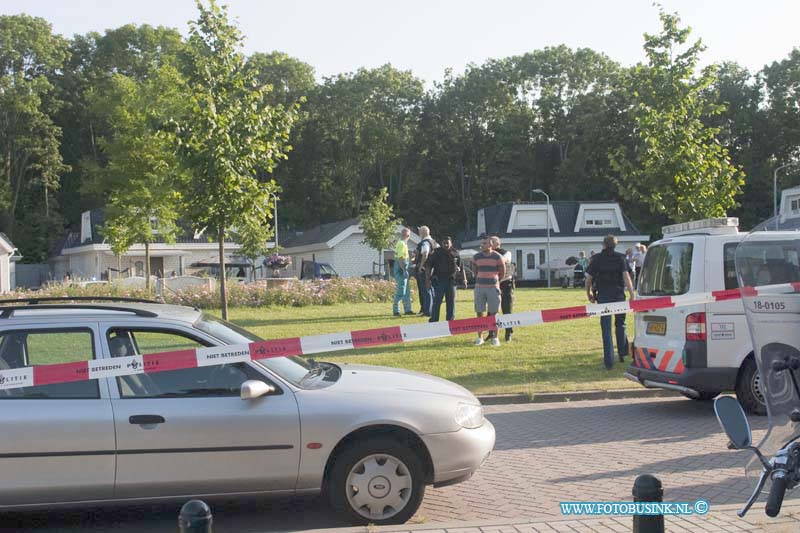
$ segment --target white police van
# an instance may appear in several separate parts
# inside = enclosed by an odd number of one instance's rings
[[[738,400],[749,413],[766,414],[766,409],[742,301],[738,299],[637,313],[635,319],[635,338],[632,348],[633,362],[624,376],[649,388],[672,389],[694,400],[710,400],[723,391],[735,390]],[[735,265],[735,249],[746,234],[738,232],[738,218],[713,218],[663,227],[664,238],[649,247],[638,285],[638,299],[645,300],[651,298],[717,291],[738,288]],[[785,283],[779,268],[759,274],[759,285]]]

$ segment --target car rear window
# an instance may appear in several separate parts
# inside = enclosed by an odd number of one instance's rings
[[[684,294],[689,291],[692,263],[693,243],[668,243],[655,245],[648,249],[638,285],[639,294],[645,296],[668,296]]]

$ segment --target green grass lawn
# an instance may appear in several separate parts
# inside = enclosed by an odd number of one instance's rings
[[[337,362],[362,363],[406,368],[435,375],[457,382],[477,394],[504,393],[527,393],[624,388],[637,386],[622,377],[626,365],[617,364],[611,372],[604,369],[602,362],[602,344],[598,317],[518,328],[511,343],[495,347],[487,344],[477,347],[472,345],[475,336],[468,335],[375,348],[315,355],[316,359]],[[232,308],[229,314],[232,321],[265,339],[320,334],[391,326],[424,321],[418,317],[392,317],[391,304],[354,303],[329,306],[250,308]],[[584,290],[555,288],[551,289],[516,289],[515,311],[520,311],[580,305],[586,303]],[[474,317],[471,291],[459,290],[457,295],[456,318]],[[633,337],[632,319],[629,315],[628,336]]]

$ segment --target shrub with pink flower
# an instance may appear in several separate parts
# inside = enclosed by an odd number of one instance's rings
[[[251,307],[329,305],[340,303],[361,303],[388,302],[392,300],[395,290],[394,282],[382,280],[370,280],[359,278],[335,278],[328,280],[301,281],[296,280],[280,285],[272,285],[264,281],[249,283],[231,283],[228,287],[229,307]],[[102,296],[158,299],[154,292],[149,294],[143,289],[123,288],[113,284],[83,287],[73,286],[53,286],[34,291],[16,291],[7,296],[11,298],[30,298],[54,296],[61,297],[98,297]],[[188,287],[177,291],[164,291],[163,300],[167,303],[196,307],[200,309],[219,309],[219,291],[205,285]]]

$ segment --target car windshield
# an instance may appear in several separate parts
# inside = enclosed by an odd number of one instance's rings
[[[654,245],[648,249],[638,286],[638,293],[643,296],[668,296],[684,294],[689,291],[693,247],[692,243],[671,243],[667,244]]]
[[[218,339],[226,344],[241,344],[264,340],[250,332],[236,325],[203,312],[199,319],[194,323],[194,327]],[[297,356],[286,356],[259,360],[255,361],[297,387],[307,388],[309,380],[303,380],[312,368],[312,364]]]

